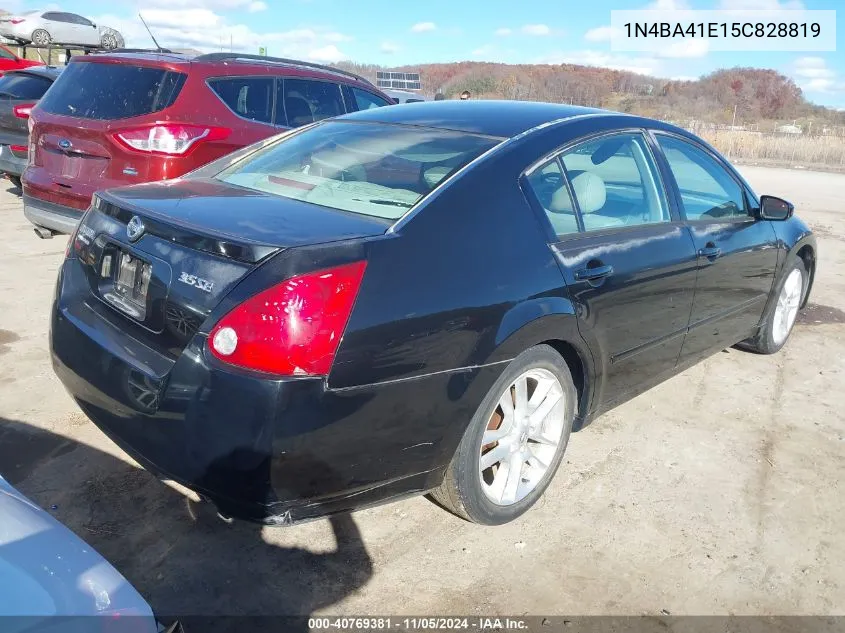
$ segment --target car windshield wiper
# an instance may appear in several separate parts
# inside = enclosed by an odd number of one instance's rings
[[[14,98],[19,98],[18,96],[12,93],[4,91],[0,91],[0,96],[2,96]]]
[[[373,204],[388,205],[393,206],[408,207],[412,204],[394,200],[382,199],[369,199],[368,202]]]

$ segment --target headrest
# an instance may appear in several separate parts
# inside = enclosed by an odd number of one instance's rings
[[[598,176],[591,172],[582,172],[572,179],[572,186],[580,208],[583,214],[587,214],[594,213],[602,209],[606,201],[606,187],[604,181]]]

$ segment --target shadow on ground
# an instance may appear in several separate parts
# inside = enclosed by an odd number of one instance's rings
[[[159,616],[222,615],[307,615],[336,603],[367,583],[372,574],[372,563],[352,515],[340,515],[329,519],[336,542],[336,550],[318,554],[298,547],[280,547],[263,541],[261,526],[243,522],[223,523],[208,504],[192,504],[148,473],[99,450],[23,423],[0,418],[0,474],[75,532],[115,566],[148,601]],[[209,632],[244,630],[237,620],[225,620],[202,627]],[[296,528],[265,528],[291,531]]]

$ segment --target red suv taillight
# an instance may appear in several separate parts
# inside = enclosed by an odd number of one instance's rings
[[[9,20],[11,23],[16,25],[25,22],[26,20],[22,18],[18,18]]]
[[[328,374],[358,293],[366,266],[365,260],[292,277],[248,299],[224,316],[209,334],[209,349],[215,357],[224,363],[277,375],[293,376],[308,375],[324,376]]]
[[[113,134],[114,139],[121,145],[129,149],[145,153],[176,156],[185,155],[200,142],[222,140],[230,136],[231,130],[227,128],[173,123],[125,129]]]
[[[36,105],[32,103],[30,104],[23,104],[17,105],[13,107],[13,112],[16,117],[23,119],[29,119],[32,110]]]

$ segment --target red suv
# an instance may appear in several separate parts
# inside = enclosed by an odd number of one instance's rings
[[[294,127],[353,111],[388,105],[393,101],[366,80],[354,74],[321,65],[291,60],[219,52],[192,58],[168,53],[110,53],[75,57],[30,115],[29,163],[23,175],[24,212],[40,237],[72,232],[96,190],[178,177],[232,151]]]

